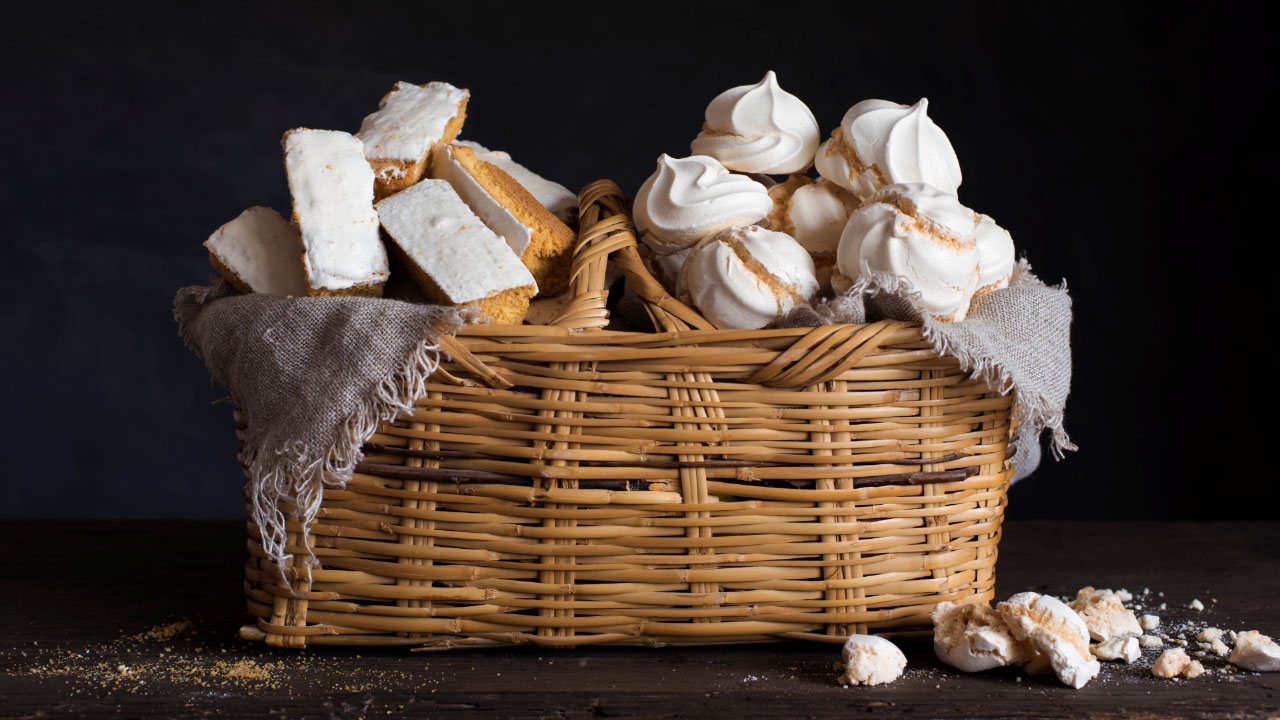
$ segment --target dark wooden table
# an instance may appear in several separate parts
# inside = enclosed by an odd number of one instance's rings
[[[1280,673],[1221,672],[1222,660],[1206,659],[1211,675],[1193,680],[1167,681],[1150,676],[1153,649],[1132,666],[1104,662],[1104,672],[1083,690],[1071,690],[1050,677],[1026,677],[1011,668],[970,676],[940,665],[927,642],[902,642],[910,663],[904,676],[888,687],[843,688],[835,682],[839,646],[792,644],[659,649],[591,647],[556,651],[533,648],[427,653],[402,650],[276,651],[237,638],[243,619],[240,568],[245,554],[243,528],[239,523],[6,521],[0,527],[0,718],[92,716],[369,718],[403,714],[421,717],[589,718],[627,716],[675,718],[909,717],[1280,717]],[[998,597],[1028,589],[1064,595],[1084,585],[1151,591],[1148,608],[1165,601],[1164,630],[1183,622],[1280,635],[1280,524],[1008,523],[1000,548]],[[1197,597],[1208,607],[1200,613],[1186,607]]]

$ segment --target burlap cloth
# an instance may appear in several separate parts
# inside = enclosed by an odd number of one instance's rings
[[[348,297],[284,298],[258,294],[240,295],[222,282],[213,286],[191,286],[178,291],[173,312],[187,346],[204,359],[214,380],[226,387],[244,417],[247,433],[239,457],[246,474],[245,492],[266,553],[283,570],[291,556],[287,553],[286,514],[305,530],[318,511],[324,487],[344,487],[361,456],[361,445],[379,426],[411,407],[440,360],[439,335],[455,332],[464,320],[455,309],[393,300]],[[1070,331],[1071,304],[1065,288],[1046,286],[1023,261],[1015,269],[1010,286],[975,299],[964,322],[933,322],[896,277],[867,273],[849,294],[819,306],[798,308],[782,324],[798,327],[893,318],[920,322],[924,336],[938,352],[956,356],[963,367],[1002,392],[1016,392],[1016,471],[1021,478],[1038,466],[1040,432],[1051,430],[1054,456],[1073,448],[1062,423],[1071,377]]]
[[[286,549],[286,513],[305,528],[317,515],[324,487],[344,487],[362,456],[361,445],[380,425],[412,407],[413,399],[425,395],[424,384],[439,363],[438,336],[455,332],[463,320],[455,309],[390,300],[349,297],[285,298],[259,294],[239,295],[222,281],[218,285],[184,287],[175,297],[174,314],[187,347],[204,359],[214,380],[225,387],[244,417],[247,433],[238,456],[246,476],[245,492],[253,519],[261,530],[263,550],[283,570],[290,556]]]
[[[1064,427],[1065,408],[1073,371],[1070,346],[1071,302],[1065,286],[1048,286],[1035,276],[1025,259],[1016,263],[1008,286],[974,298],[965,319],[959,322],[936,322],[920,306],[917,295],[902,278],[886,273],[874,273],[864,266],[860,278],[846,294],[816,307],[802,306],[793,311],[780,325],[788,327],[805,327],[836,323],[859,323],[884,319],[906,320],[921,324],[923,337],[938,353],[956,356],[962,368],[1002,393],[1015,392],[1015,482],[1036,470],[1041,459],[1040,436],[1046,429],[1051,432],[1050,449],[1058,460],[1066,450],[1076,450]]]

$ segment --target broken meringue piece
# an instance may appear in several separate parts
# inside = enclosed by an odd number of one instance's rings
[[[1173,648],[1160,655],[1153,665],[1152,671],[1155,676],[1168,679],[1180,676],[1186,672],[1192,661],[1181,648]]]
[[[959,604],[941,601],[931,613],[934,626],[934,650],[941,661],[966,672],[977,672],[997,667],[1024,663],[1036,655],[1029,643],[1017,641],[1000,614],[986,603],[973,603]]]
[[[1127,663],[1134,663],[1141,655],[1138,638],[1132,637],[1114,637],[1091,647],[1091,654],[1099,660],[1122,660]]]
[[[907,663],[905,656],[898,647],[888,640],[877,636],[853,634],[849,636],[843,648],[845,671],[839,678],[839,682],[850,685],[874,685],[892,682],[900,676]]]
[[[1280,671],[1280,646],[1271,638],[1255,630],[1237,634],[1235,642],[1235,649],[1231,654],[1229,661],[1236,666],[1258,672],[1275,672]]]
[[[1144,631],[1149,631],[1153,630],[1160,625],[1160,618],[1155,615],[1147,614],[1140,617],[1139,620],[1139,624]]]
[[[1010,597],[1008,601],[1000,603],[997,608],[1017,639],[1030,641],[1037,652],[1046,656],[1060,681],[1076,689],[1081,688],[1100,671],[1100,664],[1089,652],[1089,632],[1084,622],[1070,607],[1053,597],[1032,592],[1023,592]]]
[[[1090,586],[1081,589],[1070,606],[1083,620],[1092,639],[1098,641],[1106,641],[1112,638],[1135,637],[1142,635],[1142,628],[1133,612],[1124,606],[1119,596],[1109,590],[1096,590]]]

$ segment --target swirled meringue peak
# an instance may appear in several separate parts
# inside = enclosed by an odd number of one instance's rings
[[[847,278],[857,279],[864,266],[872,272],[888,273],[903,279],[919,297],[922,307],[938,320],[963,320],[972,298],[979,287],[980,255],[976,234],[979,216],[959,203],[954,196],[923,183],[890,185],[875,193],[851,216],[842,234],[837,254],[837,271]]]
[[[847,111],[840,125],[817,151],[815,165],[822,176],[848,190],[864,200],[881,187],[897,183],[925,183],[955,196],[962,177],[957,157],[946,135],[927,115],[928,99],[922,99],[911,107],[883,100],[863,100]]]
[[[741,172],[780,174],[802,172],[812,164],[820,139],[820,129],[814,115],[799,98],[781,89],[771,69],[759,83],[731,88],[714,98],[706,109],[703,129],[690,145],[694,155],[707,155],[717,159],[728,169]]]
[[[752,224],[767,216],[772,206],[768,191],[762,184],[742,175],[731,173],[713,157],[698,155],[679,159],[663,154],[658,159],[656,171],[641,186],[634,200],[634,219],[645,243],[656,253],[663,255],[679,251],[718,231],[732,226]]]

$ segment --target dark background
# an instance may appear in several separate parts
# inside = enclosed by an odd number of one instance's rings
[[[998,219],[1045,280],[1067,279],[1075,302],[1074,379],[1067,426],[1082,450],[1014,487],[1011,517],[1129,519],[1277,518],[1272,433],[1277,383],[1270,377],[1274,282],[1263,264],[1277,238],[1275,221],[1274,33],[1252,7],[1212,3],[1046,8],[1036,4],[855,3],[504,5],[468,2],[412,5],[220,4],[200,10],[160,4],[65,5],[6,17],[0,121],[3,219],[0,244],[9,275],[0,285],[5,418],[0,516],[236,518],[242,510],[231,415],[199,360],[183,348],[169,312],[175,289],[209,278],[203,239],[250,204],[289,208],[278,139],[291,126],[353,130],[395,81],[445,80],[473,91],[462,137],[511,152],[518,161],[573,188],[609,176],[633,193],[662,151],[685,156],[709,99],[776,69],[782,86],[808,103],[827,133],[852,103],[871,96],[909,103],[924,95],[962,160],[961,202]]]

